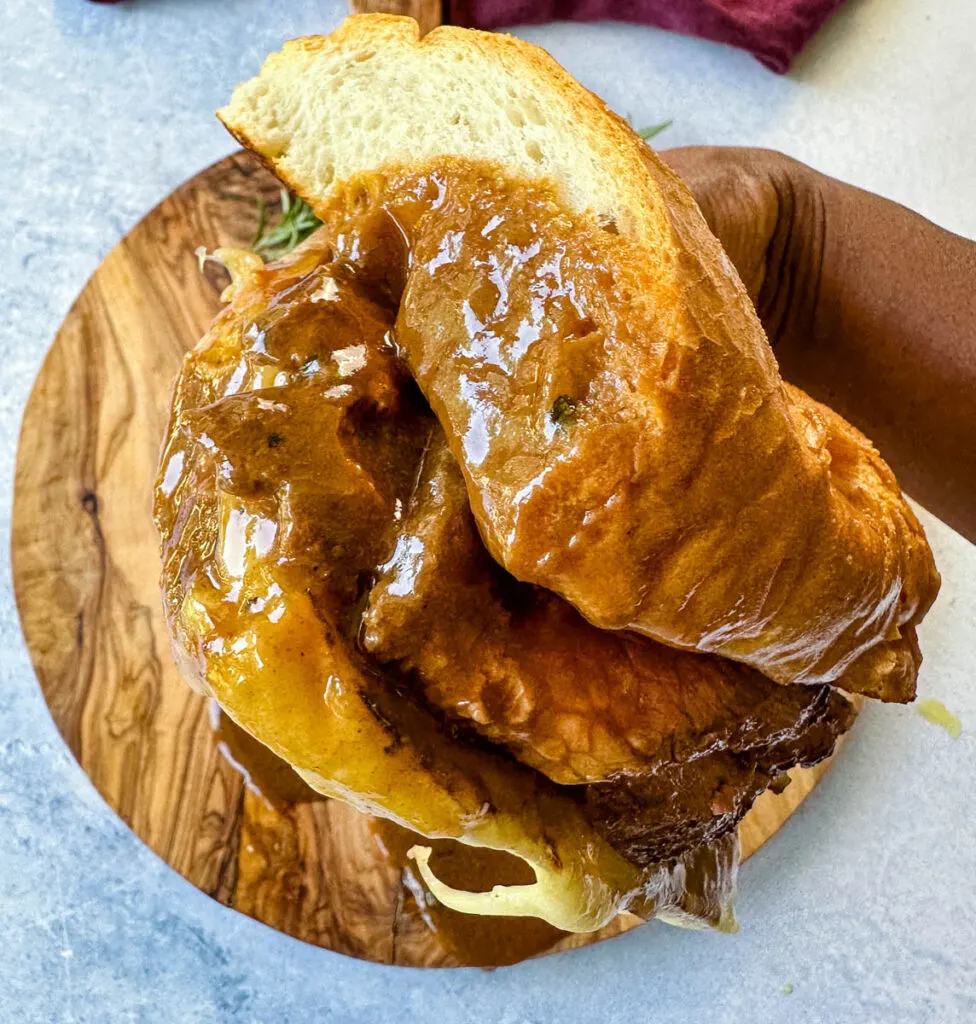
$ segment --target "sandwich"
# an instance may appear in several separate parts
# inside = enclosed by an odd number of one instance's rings
[[[623,911],[685,925],[732,928],[738,824],[760,793],[789,784],[789,770],[828,759],[864,699],[911,701],[920,660],[916,631],[940,584],[922,529],[887,466],[867,439],[833,412],[784,382],[743,286],[684,185],[631,129],[538,48],[506,36],[442,27],[422,38],[411,18],[352,16],[332,35],[291,41],[217,114],[233,135],[314,209],[323,226],[297,249],[269,265],[252,252],[217,252],[232,274],[227,306],[186,360],[177,383],[156,493],[164,601],[175,653],[187,679],[320,792],[429,836],[504,851],[528,863],[536,881],[475,892],[444,884],[424,844],[410,851],[427,886],[440,902],[463,913],[538,917],[570,932],[597,930]]]

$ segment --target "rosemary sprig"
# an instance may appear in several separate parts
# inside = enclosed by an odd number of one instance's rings
[[[673,124],[673,120],[668,120],[659,124],[636,130],[638,135],[647,143],[668,128]]]
[[[321,223],[307,203],[283,188],[280,193],[280,204],[281,216],[279,222],[272,227],[268,227],[267,209],[263,197],[258,196],[258,228],[251,246],[252,250],[270,260],[276,260],[289,252],[318,228]]]

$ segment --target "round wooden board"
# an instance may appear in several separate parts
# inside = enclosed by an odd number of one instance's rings
[[[274,205],[280,185],[252,156],[239,152],[195,176],[147,215],[104,260],[70,310],[43,365],[25,412],[17,457],[12,530],[13,583],[26,641],[51,714],[69,747],[102,796],[143,841],[185,878],[218,901],[299,939],[345,954],[384,963],[434,967],[459,963],[457,952],[404,911],[405,890],[400,866],[383,854],[366,818],[340,803],[327,801],[268,802],[246,784],[212,725],[207,703],[181,680],[171,658],[158,588],[159,556],[149,505],[172,385],[184,354],[200,337],[221,305],[222,271],[210,265],[201,274],[195,254],[196,247],[248,246],[256,230],[258,194]],[[797,773],[784,795],[765,794],[740,826],[744,859],[770,838],[815,786],[827,765]],[[626,915],[598,934],[564,937],[541,951],[584,945],[626,930],[641,922]],[[508,951],[485,966],[525,954]]]

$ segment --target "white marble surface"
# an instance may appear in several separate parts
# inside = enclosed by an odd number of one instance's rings
[[[737,937],[690,933],[654,926],[593,949],[498,971],[423,972],[366,965],[305,946],[217,906],[158,862],[103,805],[63,746],[46,712],[20,637],[9,580],[9,501],[16,430],[30,384],[60,319],[87,277],[127,228],[180,181],[233,148],[210,112],[286,37],[333,27],[343,12],[335,0],[139,0],[115,7],[74,0],[4,0],[0,6],[0,220],[6,241],[0,248],[0,447],[2,580],[0,607],[0,1021],[461,1022],[540,1024],[547,1022],[943,1022],[976,1020],[976,831],[973,790],[976,761],[976,552],[935,521],[926,520],[946,585],[923,631],[922,693],[938,696],[961,715],[968,730],[955,742],[907,708],[871,708],[830,776],[784,832],[743,871]],[[525,32],[639,126],[674,117],[666,143],[728,142],[776,146],[821,168],[904,202],[954,230],[976,236],[976,7],[971,0],[854,0],[820,35],[789,78],[777,78],[742,53],[637,27],[550,26]]]

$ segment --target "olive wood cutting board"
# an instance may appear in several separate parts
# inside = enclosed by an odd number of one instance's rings
[[[201,273],[195,249],[250,245],[257,227],[259,194],[273,210],[280,185],[252,156],[238,152],[193,177],[148,214],[104,260],[73,305],[52,345],[25,409],[16,467],[12,537],[14,588],[27,645],[50,711],[68,746],[103,798],[141,839],[180,874],[214,899],[285,933],[337,952],[384,963],[415,966],[500,965],[541,953],[599,941],[641,923],[627,915],[592,936],[564,936],[540,922],[467,918],[434,905],[404,859],[409,835],[378,825],[340,803],[318,798],[285,766],[225,720],[182,681],[171,658],[159,591],[159,556],[150,498],[173,383],[185,352],[196,343],[221,305],[224,270],[209,263]],[[815,786],[827,765],[796,773],[783,795],[765,794],[740,826],[743,854],[747,858],[774,834]],[[461,885],[484,868],[485,855],[452,845],[444,880]]]

